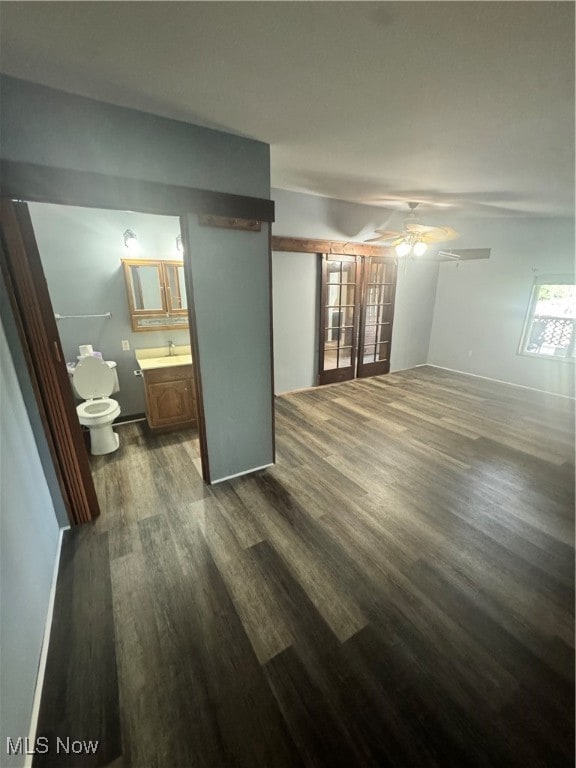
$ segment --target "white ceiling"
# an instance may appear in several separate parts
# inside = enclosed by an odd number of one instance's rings
[[[420,200],[453,206],[464,215],[572,215],[574,210],[574,4],[570,2],[169,2],[2,2],[1,69],[5,73],[91,97],[256,138],[271,145],[273,186],[388,207],[396,200]]]

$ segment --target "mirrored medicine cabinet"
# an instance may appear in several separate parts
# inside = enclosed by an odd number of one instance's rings
[[[134,332],[188,328],[188,311],[184,275],[183,262],[174,260],[122,259],[132,326]]]

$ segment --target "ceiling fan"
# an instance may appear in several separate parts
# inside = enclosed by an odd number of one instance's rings
[[[398,256],[407,256],[411,255],[422,256],[426,251],[429,244],[441,243],[458,238],[459,234],[451,226],[433,226],[423,225],[417,220],[415,210],[419,204],[418,202],[408,202],[410,213],[404,222],[404,232],[376,229],[378,237],[369,239],[365,242],[379,242],[390,247],[395,247]]]

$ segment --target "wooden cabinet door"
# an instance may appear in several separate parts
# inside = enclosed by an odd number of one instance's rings
[[[193,384],[191,378],[173,381],[150,384],[148,389],[150,425],[156,427],[191,422],[195,419],[195,402],[193,394]]]
[[[197,421],[195,390],[192,365],[160,369],[152,369],[144,373],[147,417],[151,428],[156,428],[180,425],[193,426]]]

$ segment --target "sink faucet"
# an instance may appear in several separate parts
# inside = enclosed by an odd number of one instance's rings
[[[174,356],[175,352],[175,345],[173,341],[169,339],[168,344],[169,352],[169,356]]]

